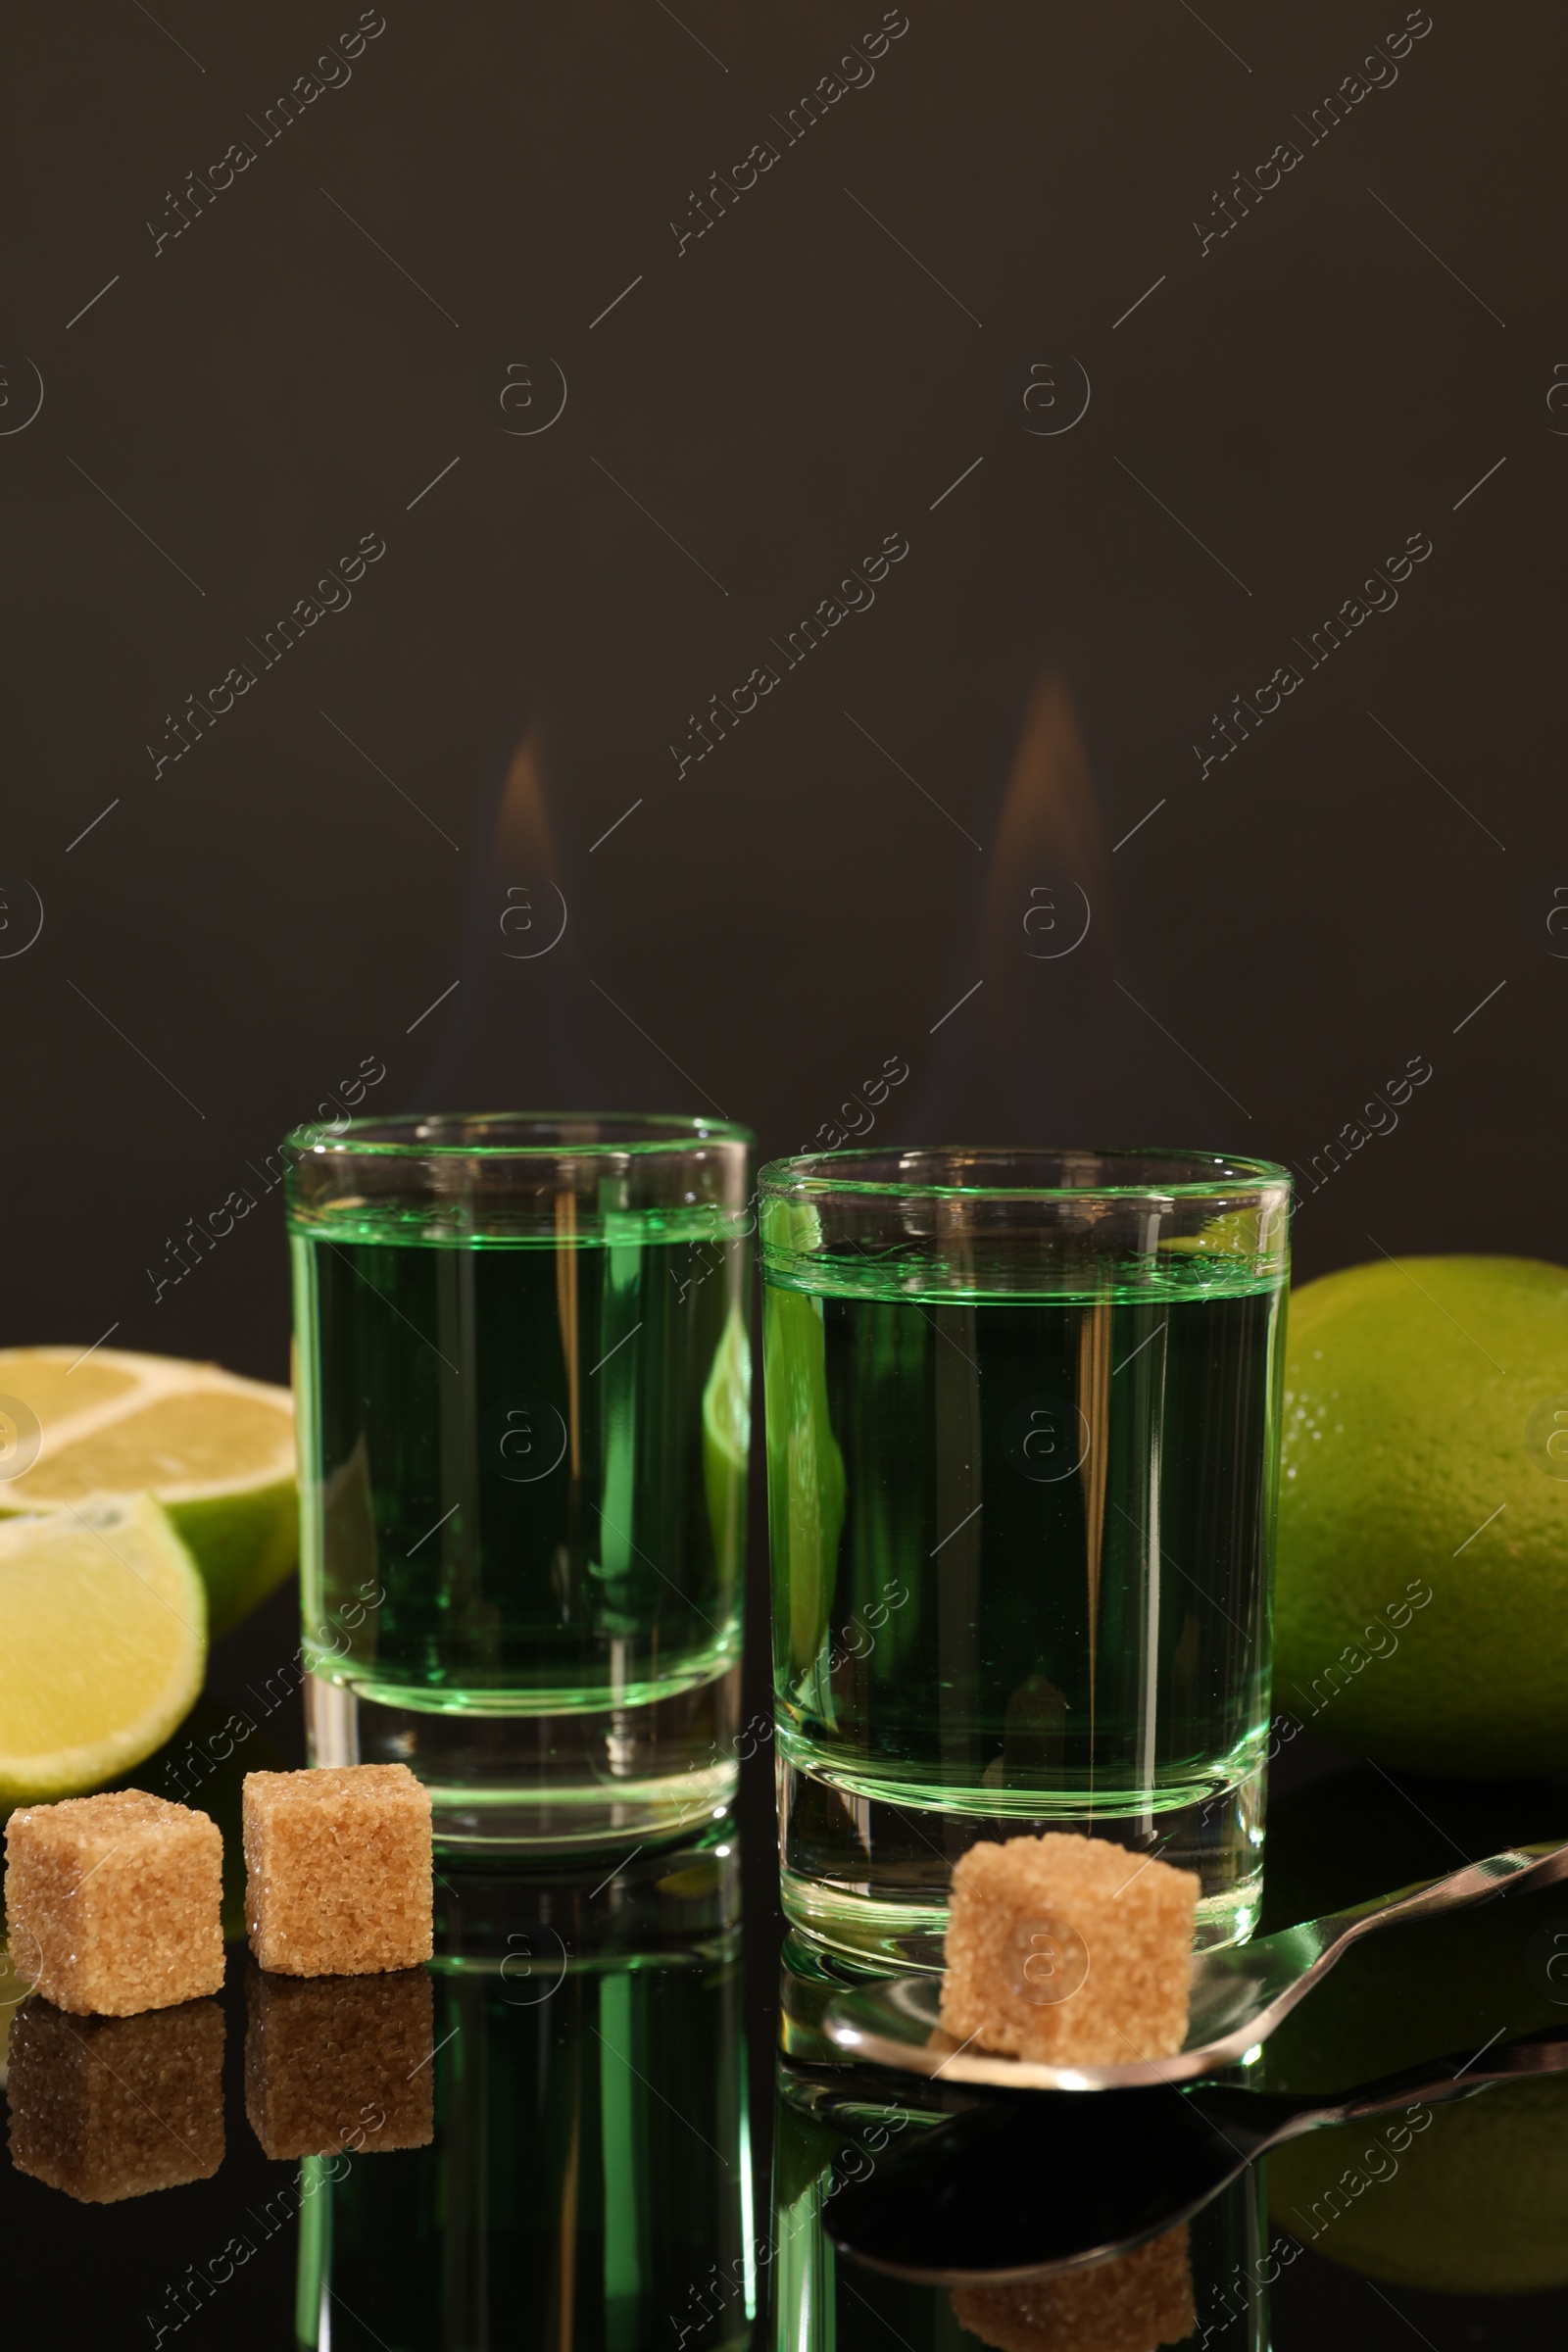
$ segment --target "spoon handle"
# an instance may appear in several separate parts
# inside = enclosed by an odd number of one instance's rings
[[[1547,1885],[1568,1876],[1568,1839],[1505,1851],[1472,1863],[1424,1886],[1328,1916],[1317,1924],[1323,1930],[1342,1928],[1334,1942],[1340,1946],[1386,1926],[1434,1915],[1489,1899],[1510,1886]]]
[[[1479,2051],[1435,2058],[1329,2098],[1319,2093],[1282,2094],[1219,2084],[1199,2084],[1182,2095],[1211,2122],[1246,2140],[1249,2160],[1308,2131],[1355,2122],[1396,2111],[1454,2102],[1500,2082],[1568,2072],[1568,2033],[1550,2027]]]
[[[1261,2042],[1322,1979],[1353,1941],[1392,1926],[1438,1915],[1490,1899],[1509,1886],[1544,1886],[1568,1877],[1568,1839],[1506,1851],[1470,1864],[1436,1881],[1326,1916],[1287,1933],[1291,1945],[1314,1952],[1306,1966],[1293,1968],[1289,1978],[1247,2025],[1214,2045],[1216,2057],[1237,2055],[1249,2039]]]

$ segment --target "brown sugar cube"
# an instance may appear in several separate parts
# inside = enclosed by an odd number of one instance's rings
[[[310,1979],[263,1974],[253,1969],[247,1978],[246,2112],[267,2156],[281,2160],[345,2151],[364,2154],[428,2145],[433,2137],[433,1997],[430,1978],[423,1969],[358,1977]]]
[[[124,2018],[73,2018],[40,1999],[25,2003],[11,2032],[9,2068],[10,2150],[16,2168],[82,2202],[104,2204],[209,2178],[218,2172],[224,2150],[221,2070],[225,2024],[216,2001],[207,1999]]]
[[[5,1902],[12,1952],[46,2000],[76,2015],[127,2016],[189,2001],[219,1991],[225,1970],[221,1930],[221,1837],[208,1815],[135,1789],[16,1809],[7,1824]]]
[[[1193,1927],[1200,1883],[1196,1875],[1131,1852],[1108,1840],[1053,1834],[978,1844],[961,1857],[954,1872],[941,2010],[942,2027],[959,2041],[973,2039],[986,2050],[1052,2064],[1116,2064],[1172,2054],[1182,2048],[1188,2023]]]
[[[246,1915],[252,1951],[262,1970],[303,1977],[359,1975],[409,1968],[429,1959],[433,1948],[432,1825],[429,1793],[404,1765],[366,1765],[280,1773],[250,1773],[243,1784],[243,1844],[247,1871]]]
[[[1111,2261],[1043,2278],[956,2289],[951,2296],[958,2326],[1002,2352],[1152,2352],[1152,2347],[1183,2343],[1196,2327],[1187,2229],[1184,2225]]]

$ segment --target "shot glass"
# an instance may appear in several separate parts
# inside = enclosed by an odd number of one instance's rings
[[[940,1965],[952,1865],[975,1840],[1062,1831],[1112,1838],[1199,1874],[1198,1946],[1245,1940],[1259,1907],[1290,1177],[1272,1163],[1188,1152],[936,1149],[841,1151],[771,1163],[760,1178],[776,1740],[784,1910],[798,1934],[827,1950],[901,1968]]]
[[[750,1385],[748,1135],[728,1123],[673,1117],[504,1114],[411,1117],[300,1130],[286,1140],[286,1194],[294,1280],[307,1720],[315,1763],[405,1761],[431,1789],[438,1841],[457,1848],[592,1845],[662,1836],[724,1806],[735,1790]]]

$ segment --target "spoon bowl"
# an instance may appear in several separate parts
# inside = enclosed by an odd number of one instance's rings
[[[1352,1942],[1381,1930],[1485,1901],[1511,1887],[1541,1886],[1568,1877],[1568,1840],[1506,1850],[1430,1883],[1258,1938],[1246,1945],[1195,1955],[1187,2037],[1180,2052],[1111,2064],[1054,2064],[989,2052],[956,2040],[940,2025],[942,1979],[932,1973],[875,1981],[835,1995],[824,2012],[820,2028],[827,2041],[845,2056],[945,2081],[1019,2090],[1128,2090],[1192,2082],[1242,2061],[1257,2048]]]

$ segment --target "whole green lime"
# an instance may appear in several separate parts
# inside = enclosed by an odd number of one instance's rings
[[[1275,1703],[1325,1740],[1398,1767],[1443,1775],[1489,1776],[1568,1770],[1568,1268],[1499,1255],[1384,1259],[1323,1277],[1293,1295],[1289,1318],[1276,1602]]]

